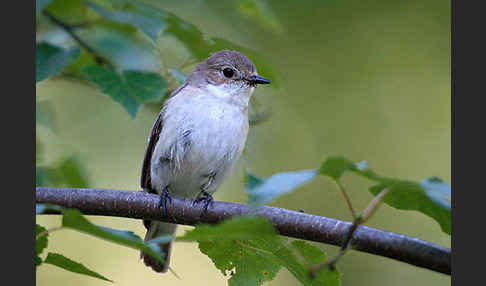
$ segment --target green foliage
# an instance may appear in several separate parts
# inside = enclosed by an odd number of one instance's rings
[[[143,242],[141,238],[130,231],[123,231],[95,225],[91,223],[76,209],[64,209],[58,206],[46,204],[36,204],[36,214],[42,214],[48,210],[62,211],[62,226],[57,229],[68,228],[73,229],[114,243],[142,251],[154,257],[159,260],[163,261],[164,255],[159,248],[158,244],[162,242],[167,242],[174,238],[171,236],[161,236],[147,242]],[[47,246],[47,239],[48,233],[44,233],[42,236],[36,239],[36,256],[35,263],[38,267],[42,262],[54,265],[69,271],[86,275],[102,279],[107,281],[111,281],[103,276],[87,268],[81,264],[67,258],[60,254],[52,253],[48,253],[47,257],[43,262],[39,255]],[[47,230],[39,225],[36,225],[36,236]]]
[[[60,206],[48,204],[38,203],[36,205],[36,214],[42,214],[47,212],[48,211],[54,211],[61,212],[62,210],[62,208]]]
[[[83,265],[68,258],[60,254],[50,252],[46,258],[44,262],[45,263],[53,265],[72,272],[81,274],[101,279],[106,281],[113,282],[113,281],[89,269]]]
[[[173,68],[160,71],[162,64],[160,52],[156,48],[155,42],[161,34],[172,36],[179,40],[196,59],[203,60],[212,52],[223,49],[236,49],[249,55],[266,75],[272,77],[265,64],[260,62],[256,53],[222,39],[206,37],[196,26],[181,19],[173,14],[136,1],[92,1],[83,1],[77,0],[69,1],[55,0],[38,3],[38,11],[46,7],[47,11],[62,21],[79,39],[74,38],[62,48],[48,43],[38,43],[36,50],[36,82],[42,81],[52,75],[59,75],[62,71],[71,76],[87,80],[99,87],[101,91],[123,106],[133,119],[142,103],[149,101],[162,101],[164,95],[169,94],[166,77],[170,74],[174,75],[180,84],[186,77]],[[55,30],[66,36],[62,26],[51,25],[50,31]],[[50,43],[59,40],[46,38]],[[141,37],[137,30],[149,37]]]
[[[36,101],[36,124],[43,125],[50,129],[53,133],[54,132],[56,131],[55,124],[55,120],[54,116],[53,107],[50,101],[41,101],[43,102]]]
[[[40,254],[42,254],[43,250],[47,247],[48,243],[48,235],[47,233],[37,238],[38,235],[46,231],[46,228],[43,227],[38,224],[36,224],[36,230],[35,228],[36,237],[36,241],[35,245],[36,251],[36,266],[40,265],[42,263],[42,259],[40,258]]]
[[[264,219],[259,217],[240,217],[229,220],[223,222],[216,227],[212,225],[199,225],[192,230],[188,231],[181,237],[177,237],[175,241],[187,241],[212,240],[219,239],[224,232],[225,239],[255,239],[261,237],[274,237],[277,233],[271,224]]]
[[[36,35],[39,40],[36,46],[36,83],[57,75],[66,74],[92,83],[102,92],[120,104],[134,118],[142,104],[152,101],[161,102],[170,92],[167,77],[174,77],[180,85],[186,79],[186,75],[176,68],[165,66],[155,41],[162,35],[177,39],[196,60],[203,60],[212,52],[224,49],[238,50],[249,56],[258,68],[259,73],[271,79],[274,87],[278,81],[275,71],[268,66],[255,51],[238,45],[221,38],[208,37],[196,26],[169,12],[155,8],[137,1],[123,0],[86,1],[80,0],[36,0],[36,13],[38,24],[46,21],[41,12],[46,10],[65,23],[79,39],[69,36],[63,28],[50,22],[45,31]],[[304,241],[292,240],[279,236],[271,224],[261,218],[253,217],[231,219],[218,225],[199,225],[176,241],[198,241],[201,252],[209,256],[219,270],[224,274],[232,273],[229,285],[257,285],[273,279],[281,268],[285,266],[303,285],[340,285],[340,272],[327,269],[320,271],[314,280],[309,280],[308,271],[311,266],[326,260],[326,255],[321,249]],[[417,210],[436,220],[444,232],[451,234],[451,186],[436,177],[417,182],[379,176],[367,166],[366,162],[355,163],[341,156],[331,156],[316,170],[308,170],[275,174],[267,178],[260,178],[247,172],[245,178],[245,189],[249,197],[248,205],[254,210],[314,179],[318,173],[339,181],[346,170],[378,183],[369,189],[372,194],[376,195],[385,188],[390,189],[383,201],[396,209]],[[117,230],[91,224],[76,210],[63,210],[63,226],[121,245],[144,251],[160,260],[164,259],[157,243],[170,241],[172,236],[162,236],[145,243],[134,232]],[[87,187],[87,179],[76,157],[63,158],[51,166],[42,165],[42,146],[36,137],[36,186],[77,187]],[[239,13],[273,32],[282,33],[283,27],[266,1],[238,0],[233,2]],[[106,278],[59,254],[49,253],[44,262],[75,272],[110,281]],[[52,106],[47,102],[36,102],[36,122],[55,132],[55,119]],[[265,121],[268,116],[266,112],[255,112],[258,106],[255,96],[251,100],[250,124],[254,125]],[[48,234],[36,239],[36,266],[42,263],[40,255],[47,246]],[[36,204],[36,213],[41,214],[50,209],[61,211],[60,207],[43,204]],[[36,225],[36,235],[46,230],[42,226]],[[59,44],[60,35],[70,39]]]
[[[278,173],[266,179],[259,178],[246,171],[245,176],[245,191],[249,196],[248,204],[251,210],[255,210],[270,202],[276,198],[297,188],[305,184],[314,179],[317,174],[317,170],[306,170],[302,171]]]
[[[187,76],[179,70],[175,68],[169,68],[169,70],[173,76],[177,79],[178,83],[181,84],[186,80]]]
[[[271,8],[266,1],[258,0],[236,0],[237,7],[237,11],[241,13],[241,14],[258,23],[263,27],[280,34],[284,31],[277,17]]]
[[[135,8],[131,5],[127,5],[125,9],[120,11],[115,11],[107,9],[103,7],[92,2],[86,2],[87,5],[108,20],[109,20],[125,24],[129,24],[138,28],[150,37],[155,42],[162,30],[166,27],[166,23],[158,19],[152,17],[148,17],[137,12],[128,10]]]
[[[304,242],[291,241],[278,235],[269,222],[259,217],[240,217],[225,221],[218,225],[199,225],[193,230],[187,231],[185,235],[177,238],[177,241],[198,241],[199,249],[210,258],[223,275],[230,273],[231,277],[228,282],[229,285],[260,285],[264,282],[272,280],[282,267],[286,268],[304,285],[340,285],[340,277],[338,271],[332,271],[320,273],[317,279],[310,280],[308,267],[318,259],[325,259],[325,254],[318,248]]]
[[[79,160],[74,156],[64,158],[55,163],[51,166],[36,166],[36,186],[43,186],[66,187],[73,187],[84,188],[88,186],[88,180],[84,170],[81,166]]]
[[[398,181],[394,184],[388,186],[389,191],[389,193],[384,197],[384,202],[393,207],[402,210],[414,210],[419,211],[437,221],[440,225],[442,231],[450,235],[451,233],[451,216],[450,199],[449,201],[444,197],[436,198],[437,194],[441,195],[442,184],[447,185],[449,190],[448,195],[450,198],[450,186],[444,183],[440,184],[432,184],[424,187],[423,182],[430,181],[430,179],[426,179],[420,183],[409,181]],[[387,187],[387,184],[378,184],[369,189],[372,194],[376,195],[385,188]]]
[[[107,94],[114,100],[120,103],[129,113],[134,118],[138,109],[143,102],[151,100],[160,100],[167,91],[167,83],[159,74],[131,70],[118,73],[114,70],[106,67],[98,66],[89,66],[84,69],[82,73],[87,80],[97,85],[103,92]]]
[[[328,176],[338,181],[345,171],[350,171],[380,184],[373,186],[368,190],[375,195],[387,187],[390,192],[384,197],[384,202],[393,207],[405,210],[417,210],[437,221],[445,233],[451,234],[451,190],[450,185],[435,177],[427,179],[421,182],[416,182],[386,177],[378,175],[368,167],[366,162],[355,163],[341,156],[329,156],[321,166],[320,170],[320,174]]]
[[[36,45],[36,82],[42,81],[53,75],[57,75],[60,74],[61,70],[67,66],[75,59],[80,56],[80,51],[79,47],[73,47],[66,49],[61,48],[47,43],[41,43]]]
[[[122,231],[95,225],[89,222],[78,210],[72,209],[63,209],[62,226],[66,227],[89,234],[99,238],[132,248],[140,250],[148,254],[161,261],[165,260],[163,254],[158,247],[154,244],[149,245],[145,244],[141,238],[130,231]]]
[[[36,17],[38,17],[40,13],[44,10],[44,8],[48,6],[53,0],[36,0]]]

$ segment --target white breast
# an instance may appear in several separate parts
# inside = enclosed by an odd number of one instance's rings
[[[242,151],[245,143],[248,129],[248,120],[246,110],[239,104],[243,101],[236,103],[219,88],[209,88],[205,91],[190,87],[185,91],[178,94],[169,100],[165,107],[163,127],[159,140],[154,151],[159,157],[168,153],[173,155],[177,163],[175,168],[168,168],[161,166],[152,166],[151,171],[152,182],[157,181],[161,188],[165,184],[169,184],[172,192],[179,196],[192,197],[198,193],[207,179],[207,175],[211,173],[217,173],[210,187],[209,192],[214,192],[229,174]],[[185,146],[181,139],[188,134],[189,145]],[[159,160],[155,160],[153,155],[152,164],[161,164]],[[187,146],[186,153],[181,151]]]

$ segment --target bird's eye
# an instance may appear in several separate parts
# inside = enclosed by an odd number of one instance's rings
[[[234,70],[230,68],[225,68],[223,71],[223,73],[226,78],[230,78],[233,77],[234,73]]]

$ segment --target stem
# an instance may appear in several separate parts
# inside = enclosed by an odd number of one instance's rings
[[[351,240],[359,225],[363,224],[374,214],[378,207],[381,203],[384,197],[388,193],[388,189],[383,189],[378,195],[374,197],[372,201],[368,204],[367,208],[362,212],[360,216],[355,218],[347,234],[343,244],[342,244],[338,254],[331,259],[322,263],[316,265],[311,268],[310,273],[311,277],[315,277],[316,273],[321,269],[325,267],[335,268],[335,265],[339,260],[351,247]]]
[[[110,62],[101,56],[90,46],[75,33],[76,26],[68,24],[62,21],[46,10],[45,9],[42,13],[53,23],[58,26],[71,36],[79,45],[93,56],[98,64],[105,64],[109,66],[112,66]]]
[[[349,197],[346,192],[344,187],[340,182],[339,180],[335,180],[335,182],[344,198],[348,208],[350,211],[352,215],[353,219],[355,219],[356,221],[357,216],[355,211],[352,205]]]

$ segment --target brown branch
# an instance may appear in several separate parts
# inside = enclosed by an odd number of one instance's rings
[[[139,191],[130,191],[98,189],[52,188],[36,187],[36,202],[58,205],[69,208],[76,208],[86,215],[97,215],[156,220],[186,225],[196,225],[202,223],[214,224],[234,216],[240,216],[248,214],[248,207],[244,204],[225,202],[215,202],[202,217],[200,207],[192,207],[192,199],[173,198],[167,209],[167,215],[164,216],[158,206],[159,196]],[[451,250],[419,239],[380,230],[364,226],[358,226],[354,233],[352,241],[353,249],[386,257],[424,268],[450,275],[451,271]],[[280,208],[266,206],[257,213],[267,219],[274,225],[281,235],[340,246],[343,244],[351,227],[352,223]],[[52,210],[50,213],[59,213]]]

